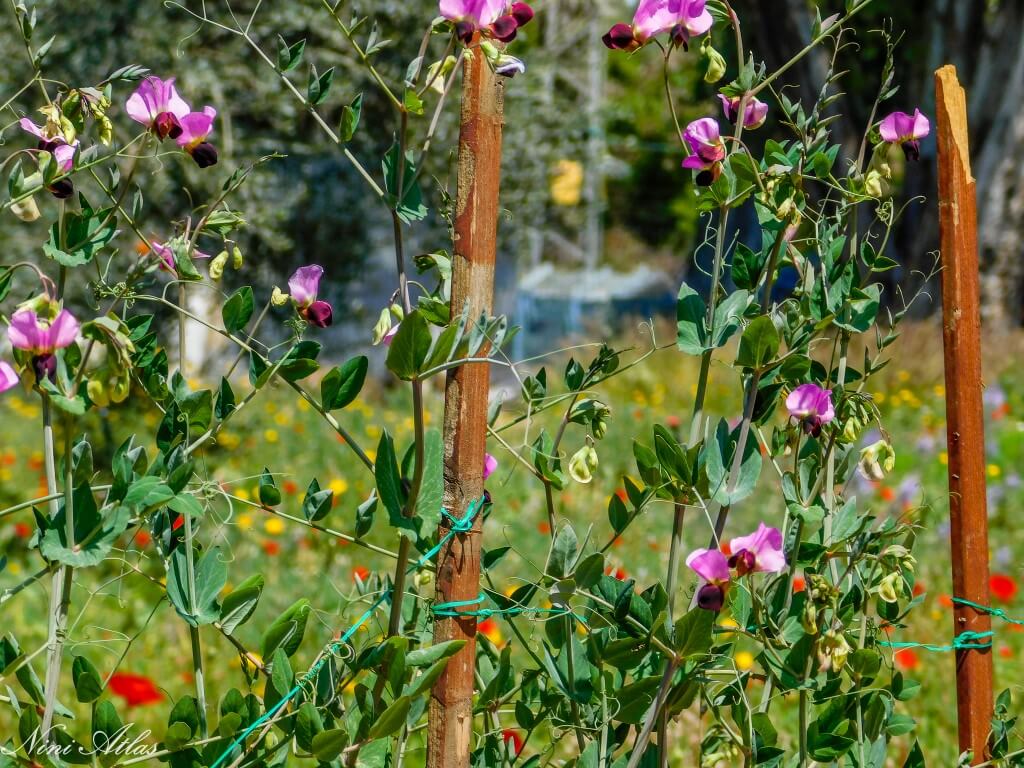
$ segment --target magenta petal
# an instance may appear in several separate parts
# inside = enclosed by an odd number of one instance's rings
[[[52,154],[58,166],[64,174],[73,169],[74,158],[77,148],[77,141],[75,145],[61,144],[53,149]]]
[[[46,341],[44,331],[40,326],[35,312],[29,309],[23,309],[15,313],[10,319],[10,324],[8,328],[8,336],[11,344],[14,348],[26,351],[35,351],[43,349]]]
[[[301,307],[306,307],[313,303],[318,295],[319,283],[324,271],[320,265],[308,265],[298,269],[288,281],[290,294],[295,303]]]
[[[683,160],[682,167],[688,169],[697,171],[706,169],[709,165],[702,160],[697,154],[692,154]]]
[[[745,551],[751,553],[754,557],[755,562],[754,571],[775,573],[785,569],[786,562],[782,547],[782,538],[781,531],[773,527],[768,527],[762,522],[754,533],[747,536],[734,538],[730,542],[730,550],[735,554]]]
[[[19,120],[20,127],[25,131],[41,139],[46,139],[43,128],[37,125],[27,117]]]
[[[48,332],[49,349],[53,350],[65,348],[74,342],[80,329],[80,323],[66,310],[62,309],[49,327]]]
[[[494,456],[488,453],[485,453],[483,476],[484,481],[498,468],[498,461]]]
[[[0,361],[0,393],[4,392],[16,386],[19,382],[19,378],[12,366],[5,361]]]
[[[686,558],[686,564],[702,578],[709,583],[724,583],[729,581],[730,575],[727,557],[720,551],[716,549],[697,549]]]
[[[799,419],[816,418],[824,422],[831,421],[835,417],[834,409],[831,399],[831,390],[826,390],[814,383],[808,383],[796,387],[786,399],[786,407],[791,416]]]
[[[182,130],[176,139],[177,144],[183,147],[194,146],[205,141],[207,137],[212,131],[217,112],[212,106],[205,106],[202,112],[192,112],[178,119]]]

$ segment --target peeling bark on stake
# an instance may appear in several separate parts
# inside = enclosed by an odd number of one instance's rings
[[[477,49],[464,64],[460,130],[451,305],[453,317],[458,316],[469,302],[471,321],[492,310],[498,212],[503,111],[503,86]],[[465,515],[468,505],[482,496],[489,386],[489,365],[475,362],[449,371],[446,382],[444,427],[444,506],[456,520]],[[427,765],[431,768],[463,768],[469,765],[472,736],[476,618],[436,618],[433,641],[467,640],[466,646],[453,657],[433,689],[430,703]],[[473,599],[480,593],[481,518],[477,516],[471,533],[457,535],[438,555],[436,597],[438,603]],[[446,520],[440,526],[441,537],[449,531]]]
[[[953,66],[944,66],[935,73],[939,176],[939,210],[942,264],[943,328],[945,365],[953,591],[955,596],[989,606],[989,551],[986,503],[985,452],[982,392],[976,187],[970,163],[965,95]],[[972,765],[985,761],[993,706],[991,649],[956,651],[956,668],[959,744],[961,751],[973,751]],[[954,634],[990,631],[991,617],[968,606],[954,605]]]

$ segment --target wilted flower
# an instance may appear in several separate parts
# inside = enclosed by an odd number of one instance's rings
[[[597,452],[590,444],[586,444],[577,451],[570,459],[568,465],[568,470],[571,477],[577,482],[584,484],[590,483],[593,479],[592,474],[593,470],[597,468],[599,463]]]
[[[324,271],[320,265],[308,265],[298,269],[289,280],[289,286],[290,294],[301,316],[311,325],[321,328],[329,327],[333,321],[333,311],[331,306],[328,302],[317,299],[320,280]]]
[[[883,141],[892,144],[900,144],[908,160],[917,161],[920,156],[920,140],[929,135],[930,131],[930,123],[927,117],[922,114],[919,109],[915,109],[914,115],[909,115],[903,112],[895,112],[889,115],[880,122],[879,130]]]
[[[477,31],[504,42],[509,42],[516,37],[518,28],[530,22],[534,15],[532,7],[523,1],[510,3],[506,0],[440,0],[439,6],[441,15],[454,23],[457,37],[468,45]]]
[[[803,423],[805,431],[815,436],[819,434],[823,425],[835,419],[835,413],[831,398],[831,390],[827,390],[814,383],[808,383],[796,387],[786,399],[786,406],[790,416],[799,420]]]
[[[748,98],[744,111],[744,128],[750,130],[759,128],[765,123],[769,106],[755,97]],[[728,97],[723,94],[718,94],[726,119],[733,124],[737,123],[738,114],[742,98],[737,96]]]
[[[685,130],[684,138],[692,153],[683,162],[681,167],[698,171],[697,183],[703,186],[709,186],[718,175],[720,168],[719,163],[726,158],[726,150],[717,121],[711,118],[703,118],[690,123]]]
[[[713,24],[713,19],[706,8],[706,0],[641,0],[634,17],[632,25],[616,24],[603,38],[605,45],[611,49],[634,50],[661,33],[670,32],[673,43],[686,47],[691,37],[698,36],[707,32]]]
[[[705,610],[719,611],[724,604],[725,590],[729,583],[731,576],[728,560],[725,554],[716,549],[697,549],[686,558],[686,565],[699,575],[705,582],[697,592],[697,605]]]
[[[893,447],[885,440],[880,440],[862,449],[858,466],[858,470],[863,477],[874,482],[880,482],[888,472],[893,471],[896,456]]]
[[[218,154],[216,148],[206,140],[212,131],[217,112],[212,106],[205,106],[202,112],[192,112],[184,116],[180,121],[181,130],[176,139],[177,144],[189,154],[200,168],[205,168],[216,164],[218,160]]]
[[[126,111],[130,118],[144,125],[161,140],[168,138],[178,139],[183,131],[182,120],[191,113],[191,107],[179,95],[174,87],[175,77],[164,80],[152,75],[145,78],[126,102]]]
[[[0,361],[0,393],[4,392],[16,386],[19,382],[19,378],[13,367],[5,361]]]
[[[778,573],[786,567],[786,561],[782,546],[782,535],[780,531],[761,522],[755,532],[747,536],[735,538],[730,541],[730,550],[732,554],[728,561],[730,566],[735,569],[740,576],[753,572]]]

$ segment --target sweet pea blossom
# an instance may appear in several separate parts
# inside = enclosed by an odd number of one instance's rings
[[[309,265],[300,268],[293,274],[288,283],[290,294],[301,316],[311,325],[321,328],[329,327],[333,321],[333,311],[331,306],[328,302],[317,299],[320,281],[324,271],[320,265]]]
[[[80,329],[78,321],[67,310],[61,309],[52,320],[40,318],[34,309],[25,308],[14,313],[11,318],[8,333],[10,344],[16,349],[31,353],[37,379],[53,378],[56,371],[56,363],[55,352],[68,346],[74,342]]]
[[[192,112],[184,116],[181,120],[181,132],[176,138],[176,143],[189,154],[200,168],[205,168],[216,164],[218,160],[218,154],[216,148],[206,140],[213,129],[213,124],[217,114],[216,109],[211,106],[205,106],[201,112]]]
[[[174,87],[175,77],[164,80],[156,76],[148,76],[140,84],[136,90],[126,101],[126,111],[130,118],[144,125],[161,140],[166,138],[177,139],[182,133],[182,120],[191,113],[191,107],[179,95]]]
[[[690,123],[684,131],[684,139],[692,153],[682,162],[682,167],[698,171],[697,183],[703,186],[709,186],[718,175],[720,162],[726,158],[726,149],[720,134],[718,122],[712,118],[703,118]]]
[[[176,261],[173,249],[169,243],[160,243],[153,240],[150,244],[152,253],[160,259],[159,269],[177,276],[177,268]],[[206,259],[214,258],[209,254],[197,250],[193,250],[191,258]]]
[[[673,43],[687,47],[690,39],[705,33],[713,26],[713,18],[706,8],[706,0],[641,0],[634,17],[632,25],[621,23],[615,25],[603,36],[603,42],[608,48],[631,51],[640,47],[653,37],[665,32],[671,32]]]
[[[63,174],[68,172],[73,168],[74,157],[80,142],[76,138],[70,143],[64,134],[49,122],[44,126],[37,125],[28,118],[23,118],[18,122],[21,128],[39,139],[38,149],[50,153]]]
[[[814,383],[808,383],[796,387],[789,395],[786,400],[786,406],[790,416],[797,419],[803,423],[805,431],[815,436],[819,435],[823,425],[832,421],[835,417],[835,412],[831,397],[831,390],[827,390]]]
[[[928,136],[930,132],[930,123],[927,117],[922,114],[919,109],[915,109],[914,114],[910,115],[897,111],[889,115],[880,122],[879,130],[883,141],[892,144],[900,144],[908,160],[918,161],[920,157],[920,140]]]
[[[509,42],[516,37],[518,29],[531,21],[534,15],[532,7],[523,1],[510,3],[506,0],[439,0],[440,15],[454,23],[457,37],[466,44],[470,43],[477,31],[503,42]]]
[[[749,535],[732,539],[730,543],[731,556],[728,563],[740,576],[753,572],[778,573],[786,567],[786,560],[782,547],[782,535],[780,530],[766,525],[761,521],[757,530]]]
[[[19,378],[13,367],[5,361],[0,361],[0,393],[4,392],[16,386],[19,382]]]
[[[488,453],[485,453],[483,476],[484,481],[498,469],[498,463],[497,458]]]
[[[725,591],[731,579],[728,557],[717,549],[697,549],[686,558],[686,565],[698,574],[705,582],[697,592],[697,605],[703,609],[715,611],[721,610],[724,603]]]
[[[749,99],[745,107],[743,124],[745,129],[751,130],[759,128],[765,123],[769,106],[755,97]],[[741,101],[741,97],[728,97],[723,94],[718,94],[726,119],[735,124],[737,119]]]

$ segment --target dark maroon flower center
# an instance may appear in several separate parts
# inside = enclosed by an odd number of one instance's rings
[[[534,18],[534,12],[531,6],[524,2],[516,2],[512,4],[510,12],[519,27],[523,26],[529,23]]]
[[[465,44],[469,45],[472,41],[476,28],[472,22],[466,21],[460,21],[455,24],[455,32],[458,39]]]
[[[671,39],[673,44],[678,47],[682,47],[684,51],[688,51],[690,36],[688,29],[684,25],[678,24],[671,31]]]
[[[614,50],[630,50],[637,45],[632,28],[628,24],[620,23],[615,25],[603,36],[602,40],[607,47]]]
[[[33,368],[36,374],[37,382],[46,379],[55,382],[57,361],[55,355],[49,354],[37,355],[32,359]]]
[[[216,164],[218,160],[218,154],[216,148],[211,144],[207,142],[202,142],[191,149],[190,153],[197,165],[201,168],[205,168]]]
[[[719,612],[723,607],[725,594],[723,588],[717,585],[708,583],[702,586],[698,592],[697,597],[697,605],[702,609]]]
[[[316,301],[304,310],[303,315],[307,322],[311,325],[320,328],[325,328],[330,326],[333,321],[333,311],[331,305],[325,301]]]
[[[901,147],[908,161],[918,162],[920,158],[920,142],[917,140],[911,140],[902,143]]]
[[[729,560],[729,567],[736,570],[738,575],[742,576],[753,571],[756,564],[756,559],[754,554],[748,550],[744,549],[733,555]]]
[[[153,129],[155,134],[162,140],[167,138],[176,139],[182,134],[182,128],[177,118],[173,113],[167,112],[162,112],[155,117],[153,124]]]
[[[74,194],[74,185],[70,178],[64,178],[56,181],[47,188],[56,199],[66,199],[70,197]]]
[[[516,19],[511,13],[498,18],[491,26],[491,30],[494,37],[502,42],[511,42],[517,35],[518,24]]]

